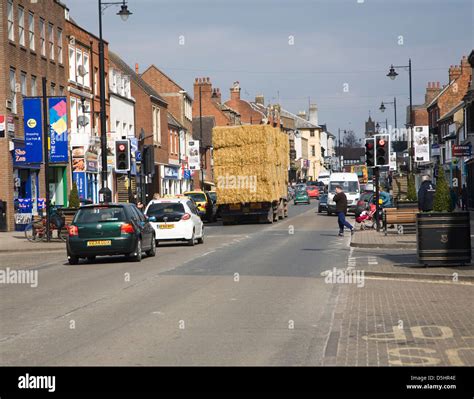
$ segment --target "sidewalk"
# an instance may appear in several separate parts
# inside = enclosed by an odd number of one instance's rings
[[[365,248],[382,248],[401,249],[405,248],[410,249],[416,249],[416,234],[399,235],[396,231],[390,231],[386,237],[382,230],[378,232],[374,230],[363,230],[365,231],[358,230],[352,237],[350,246],[354,247]]]
[[[24,232],[0,232],[0,253],[28,252],[61,251],[65,251],[65,243],[54,237],[51,242],[40,242],[36,243],[30,242],[25,238]]]

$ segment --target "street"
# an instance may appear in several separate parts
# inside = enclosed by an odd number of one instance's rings
[[[248,224],[223,227],[221,221],[205,225],[205,244],[192,247],[175,244],[160,245],[156,257],[143,259],[141,263],[130,263],[122,257],[100,258],[94,263],[83,262],[73,267],[67,263],[65,251],[39,252],[9,252],[0,254],[2,268],[38,270],[38,286],[34,288],[24,284],[1,284],[0,360],[2,365],[20,366],[61,365],[231,365],[352,365],[356,366],[441,365],[451,366],[474,365],[474,318],[471,304],[474,298],[474,288],[471,283],[396,279],[366,276],[361,284],[327,281],[328,271],[378,262],[395,263],[397,258],[413,250],[370,250],[350,247],[350,233],[337,237],[337,218],[317,213],[317,200],[309,205],[290,205],[289,218],[274,224]]]

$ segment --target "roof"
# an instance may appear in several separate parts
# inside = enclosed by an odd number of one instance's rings
[[[168,124],[179,128],[182,129],[183,127],[183,126],[168,110],[167,114]]]
[[[174,84],[182,91],[186,93],[185,94],[188,98],[192,100],[192,97],[187,93],[185,89],[183,89],[181,85],[180,85],[170,77],[163,71],[153,64],[151,64],[148,68],[144,69],[146,70],[140,74],[140,76],[144,75],[148,70],[153,69],[157,70],[160,73],[164,76]]]
[[[212,130],[215,125],[215,118],[212,116],[202,116],[202,139],[200,133],[200,118],[193,118],[192,124],[193,138],[195,140],[202,140],[201,145],[205,147],[212,147]]]
[[[295,121],[295,125],[296,129],[318,129],[321,127],[318,125],[316,125],[310,122],[305,119],[294,114],[282,108],[281,107],[280,114],[282,116],[283,116],[294,119]]]
[[[167,102],[149,85],[127,64],[115,53],[109,50],[109,60],[118,66],[123,71],[130,76],[131,80],[135,82],[141,89],[151,97],[161,102],[167,106]]]
[[[224,111],[229,111],[235,113],[236,115],[240,115],[240,113],[227,105],[224,103],[214,103]]]

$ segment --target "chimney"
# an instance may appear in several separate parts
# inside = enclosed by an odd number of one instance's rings
[[[306,112],[304,111],[299,111],[297,115],[298,116],[301,118],[302,118],[306,120],[307,119],[306,116]]]
[[[428,82],[425,95],[425,104],[429,104],[440,92],[441,91],[440,87],[439,82]]]
[[[451,65],[449,69],[449,82],[451,82],[461,76],[462,73],[461,66],[455,65]]]
[[[221,93],[219,88],[216,88],[212,90],[211,100],[219,104],[221,104]]]
[[[230,90],[231,101],[236,100],[240,100],[240,86],[238,81],[235,81],[233,84],[232,88]]]
[[[199,102],[199,88],[201,88],[201,94],[203,101],[211,99],[212,91],[212,84],[209,77],[205,77],[201,78],[195,78],[194,87],[194,100],[195,102]]]
[[[255,98],[255,103],[264,106],[264,95],[262,94],[258,94]]]
[[[310,104],[309,111],[309,122],[315,125],[318,125],[318,109],[316,104]]]
[[[138,76],[139,72],[139,64],[137,63],[135,63],[135,72]]]

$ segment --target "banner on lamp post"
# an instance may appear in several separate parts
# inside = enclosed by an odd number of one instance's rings
[[[41,98],[23,98],[24,121],[25,149],[24,160],[25,163],[41,163],[43,160],[43,144],[42,105]]]
[[[195,170],[200,170],[200,142],[197,140],[192,140],[194,141],[189,141],[188,146],[188,163],[190,171]]]
[[[67,109],[67,101],[66,97],[52,97],[48,99],[49,123],[50,128],[48,145],[50,161],[52,163],[63,163],[68,162],[68,132]]]
[[[430,162],[430,149],[429,130],[429,126],[414,126],[413,138],[414,140],[414,154],[415,162]]]

